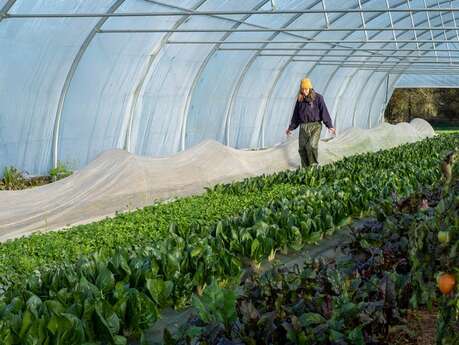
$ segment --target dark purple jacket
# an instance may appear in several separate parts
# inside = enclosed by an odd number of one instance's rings
[[[323,96],[316,92],[316,97],[314,102],[310,103],[305,100],[301,102],[297,100],[294,111],[289,128],[291,130],[295,129],[302,123],[314,122],[321,121],[325,124],[327,128],[333,128],[333,126],[331,118],[323,98]]]

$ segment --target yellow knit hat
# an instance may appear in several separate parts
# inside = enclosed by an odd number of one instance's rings
[[[311,80],[307,78],[306,78],[302,80],[301,81],[301,89],[311,89],[313,88]]]

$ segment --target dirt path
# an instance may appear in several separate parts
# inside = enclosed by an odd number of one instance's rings
[[[436,324],[437,314],[435,310],[431,311],[425,310],[416,310],[412,311],[409,311],[407,317],[407,326],[394,332],[391,338],[389,339],[388,344],[399,345],[435,345],[436,331]]]

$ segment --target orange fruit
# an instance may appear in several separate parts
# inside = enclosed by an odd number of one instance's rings
[[[438,286],[440,290],[443,294],[449,294],[453,289],[456,283],[456,280],[454,276],[450,274],[444,273],[439,276],[438,281]]]

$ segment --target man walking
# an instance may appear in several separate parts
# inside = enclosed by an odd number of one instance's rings
[[[299,152],[301,159],[301,166],[304,168],[309,166],[318,164],[318,145],[323,122],[332,134],[336,134],[336,130],[333,126],[329,113],[324,101],[323,96],[313,90],[312,82],[308,78],[301,80],[300,89],[293,114],[291,121],[286,133],[288,135],[300,125],[299,142]]]

